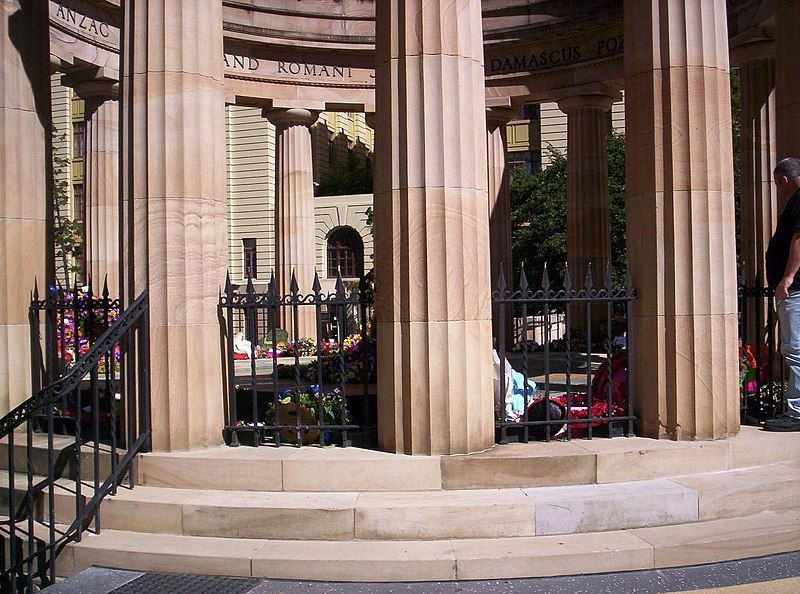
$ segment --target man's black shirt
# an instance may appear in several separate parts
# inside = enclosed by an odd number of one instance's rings
[[[783,277],[789,256],[791,240],[795,233],[800,232],[800,189],[793,194],[787,203],[778,220],[774,234],[770,241],[766,254],[766,269],[767,281],[770,288],[774,289]],[[792,284],[789,288],[790,292],[800,291],[800,274],[796,273]]]

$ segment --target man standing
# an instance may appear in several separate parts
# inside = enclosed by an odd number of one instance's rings
[[[769,244],[766,254],[766,271],[769,287],[774,289],[781,336],[781,352],[789,369],[789,380],[787,394],[787,413],[767,422],[763,429],[771,431],[800,431],[800,275],[798,271],[800,267],[800,158],[785,158],[778,163],[773,173],[779,199],[789,199],[778,220],[775,232]]]

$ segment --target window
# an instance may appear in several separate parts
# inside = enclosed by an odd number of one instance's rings
[[[257,255],[256,238],[246,238],[242,240],[243,244],[243,266],[244,278],[257,278]]]
[[[73,218],[79,221],[83,221],[85,216],[85,209],[84,186],[81,184],[77,184],[73,186],[74,201]]]
[[[73,159],[83,159],[85,154],[86,146],[86,122],[75,122],[73,125]]]
[[[327,264],[328,278],[335,278],[340,270],[342,278],[359,278],[363,275],[364,259],[364,252],[363,241],[357,231],[351,227],[339,227],[330,234],[327,244]]]

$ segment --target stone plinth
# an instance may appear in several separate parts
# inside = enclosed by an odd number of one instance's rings
[[[111,296],[117,296],[119,291],[119,239],[120,229],[119,216],[120,206],[118,198],[119,190],[119,118],[118,85],[112,81],[88,81],[76,86],[75,90],[86,102],[87,137],[85,167],[85,195],[86,203],[85,218],[86,258],[88,272],[96,288],[101,287],[106,279]]]
[[[376,253],[376,308],[379,335],[378,406],[379,443],[382,449],[413,454],[457,453],[484,449],[494,443],[491,347],[490,261],[481,4],[478,0],[461,2],[389,0],[376,4],[376,180],[374,230]]]
[[[637,132],[627,136],[627,231],[629,264],[637,292],[633,322],[634,407],[641,435],[679,439],[716,439],[732,436],[739,431],[738,356],[735,228],[731,152],[731,115],[726,2],[722,0],[675,0],[666,4],[657,0],[625,0],[625,52],[626,128]]]
[[[312,293],[315,270],[315,228],[311,134],[310,127],[317,119],[318,113],[304,109],[294,108],[265,110],[265,115],[276,127],[277,147],[275,226],[275,251],[276,255],[275,276],[277,294],[283,296],[291,293],[294,274],[300,295]],[[295,339],[306,337],[317,338],[314,307],[297,307],[297,328],[294,327],[293,312],[287,307],[281,311],[281,325]]]
[[[135,35],[128,35],[123,54],[125,77],[123,84],[123,177],[126,241],[124,248],[125,273],[122,289],[128,302],[143,290],[149,290],[153,448],[157,450],[181,450],[221,443],[224,423],[220,331],[217,315],[218,289],[224,281],[227,257],[226,234],[225,147],[221,0],[147,0],[126,4],[125,21],[135,29]]]
[[[506,126],[515,116],[514,110],[510,108],[495,107],[486,109],[489,218],[490,253],[491,263],[491,290],[497,290],[501,269],[508,284],[513,284],[514,273],[512,259],[509,173],[507,165],[507,141]],[[513,345],[513,310],[511,305],[506,306],[505,316],[501,319],[498,305],[492,305],[492,316],[493,338],[499,342],[501,323],[504,327],[504,338],[507,346]]]
[[[49,110],[49,58],[42,50],[47,32],[46,13],[39,9],[27,7],[33,3],[8,0],[0,3],[0,152],[0,296],[0,415],[30,396],[30,334],[28,324],[28,310],[34,279],[38,278],[40,289],[46,284],[45,272],[47,201],[49,186],[46,182],[47,160],[50,137]]]

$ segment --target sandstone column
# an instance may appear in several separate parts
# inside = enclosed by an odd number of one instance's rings
[[[225,145],[222,44],[222,0],[139,0],[126,3],[123,92],[123,195],[126,230],[124,291],[129,301],[144,290],[149,290],[153,443],[154,450],[178,450],[220,444],[223,413],[220,330],[217,315],[218,290],[225,277],[227,255],[226,238]]]
[[[777,160],[791,156],[800,158],[800,67],[800,47],[798,43],[797,28],[800,21],[800,4],[795,0],[778,0],[775,15],[776,120],[777,132]],[[784,202],[778,205],[779,212],[783,208]]]
[[[741,89],[741,182],[741,261],[748,286],[763,286],[766,281],[764,255],[777,221],[777,196],[771,174],[776,164],[775,71],[774,44],[770,41],[757,41],[735,48],[732,52],[732,58],[739,58]],[[747,342],[752,344],[760,342],[759,337],[764,335],[766,323],[766,308],[758,314],[755,300],[748,300],[748,315]]]
[[[45,266],[48,192],[51,186],[46,183],[48,152],[46,148],[50,139],[49,106],[49,63],[46,44],[47,28],[46,14],[37,8],[21,7],[31,4],[13,0],[3,0],[0,4],[0,142],[0,279],[0,415],[30,396],[30,346],[28,320],[28,309],[34,278],[38,279],[40,290],[46,285]]]
[[[507,107],[494,107],[486,109],[487,133],[487,145],[490,255],[491,265],[491,290],[496,291],[501,269],[509,286],[515,283],[515,275],[512,266],[512,258],[509,173],[507,165],[507,139],[506,126],[515,116],[514,110]],[[500,319],[499,307],[493,304],[492,313],[493,338],[500,340],[500,326],[504,325],[505,341],[507,346],[513,345],[513,310],[511,305],[506,306],[504,319]]]
[[[110,294],[115,297],[119,294],[119,195],[119,105],[118,100],[119,86],[115,81],[103,80],[92,80],[76,85],[76,93],[84,99],[87,124],[87,135],[85,169],[86,206],[85,219],[86,256],[87,268],[97,292],[101,289],[106,278]]]
[[[265,116],[276,126],[277,142],[275,229],[275,245],[276,259],[275,274],[277,295],[290,295],[292,274],[294,274],[301,295],[311,294],[315,271],[315,231],[313,180],[313,159],[310,127],[317,119],[318,113],[298,108],[280,109],[265,110]],[[315,311],[313,307],[298,307],[298,328],[293,328],[292,312],[288,307],[281,311],[281,326],[288,331],[293,339],[308,337],[316,339]]]
[[[605,115],[615,100],[621,98],[619,92],[596,89],[578,89],[563,91],[558,98],[559,109],[568,115],[567,144],[567,262],[573,281],[578,285],[583,281],[590,265],[597,283],[602,283],[604,273],[611,260],[610,233],[610,215],[606,145],[608,130]],[[575,317],[574,322],[579,323],[581,317]]]
[[[378,367],[378,426],[380,446],[385,450],[413,454],[444,454],[482,450],[494,442],[491,345],[490,265],[481,1],[411,0],[388,0],[376,4],[376,142],[375,199],[376,293],[379,340]]]
[[[728,43],[725,0],[624,0],[627,155],[627,229],[629,265],[639,297],[634,304],[633,335],[634,399],[642,435],[680,439],[716,439],[735,435],[739,428],[736,273]]]

